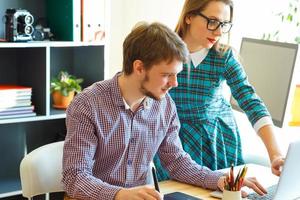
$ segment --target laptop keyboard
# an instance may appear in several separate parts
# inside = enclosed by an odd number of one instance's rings
[[[255,193],[255,192],[248,195],[247,198],[250,200],[272,200],[274,197],[276,191],[277,185],[276,183],[275,185],[273,185],[267,188],[267,192],[269,192],[265,195],[261,196],[259,194]]]

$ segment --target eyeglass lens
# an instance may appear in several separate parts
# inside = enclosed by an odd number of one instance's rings
[[[224,33],[226,33],[230,31],[232,24],[227,22],[220,22],[216,20],[210,19],[209,18],[207,25],[207,29],[212,31],[217,30],[221,25],[221,31]]]

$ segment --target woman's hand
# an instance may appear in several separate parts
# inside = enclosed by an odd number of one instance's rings
[[[277,156],[279,157],[274,158],[271,163],[271,169],[273,174],[279,176],[280,176],[282,167],[284,163],[284,158],[281,156]]]

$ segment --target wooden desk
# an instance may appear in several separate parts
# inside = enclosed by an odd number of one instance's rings
[[[171,180],[167,180],[169,181],[165,181],[159,182],[159,186],[161,191],[163,194],[167,194],[173,192],[180,192],[184,193],[207,200],[217,200],[218,198],[211,197],[210,194],[211,190],[207,190],[200,187],[187,184]],[[278,177],[277,177],[271,173],[271,169],[270,168],[259,165],[253,164],[247,164],[248,168],[247,175],[247,177],[251,177],[255,176],[260,183],[262,183],[263,186],[267,187],[272,185],[278,181]],[[65,199],[63,200],[77,200],[71,198],[65,197]],[[235,168],[235,174],[239,173],[238,172],[238,168]],[[228,168],[223,171],[227,172]]]
[[[218,198],[211,197],[210,194],[211,190],[207,190],[200,187],[187,184],[171,180],[167,180],[169,181],[165,181],[159,182],[160,189],[163,194],[167,194],[173,192],[180,192],[184,193],[207,200],[217,200]],[[277,177],[271,173],[271,169],[270,168],[259,165],[253,164],[247,164],[248,168],[247,175],[247,177],[256,177],[259,182],[265,187],[268,187],[272,185],[278,181],[278,177]],[[239,168],[235,169],[235,174],[237,174],[238,170],[238,169]],[[228,170],[229,169],[225,169],[224,171]]]

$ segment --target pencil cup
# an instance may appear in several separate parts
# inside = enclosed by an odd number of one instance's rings
[[[242,200],[241,191],[234,191],[224,190],[223,193],[222,200]]]

